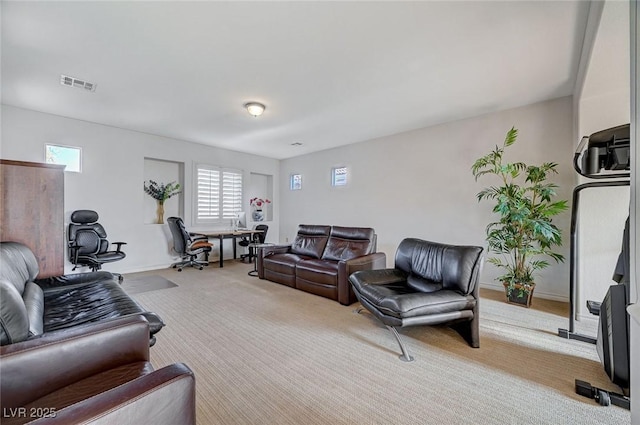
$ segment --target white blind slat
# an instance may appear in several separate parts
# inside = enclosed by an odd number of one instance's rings
[[[197,165],[197,220],[214,220],[235,218],[237,213],[242,210],[242,172],[234,170],[224,170],[219,168],[206,165]]]

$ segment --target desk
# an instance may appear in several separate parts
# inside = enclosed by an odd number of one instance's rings
[[[218,238],[220,243],[219,252],[219,267],[223,267],[223,239],[233,239],[233,258],[236,259],[237,257],[237,250],[236,241],[238,237],[242,238],[243,237],[249,236],[250,239],[253,239],[253,235],[257,233],[263,233],[262,230],[245,229],[243,230],[229,230],[201,231],[197,231],[197,233],[204,235],[210,238]]]

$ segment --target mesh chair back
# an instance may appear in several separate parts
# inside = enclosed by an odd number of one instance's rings
[[[269,226],[264,224],[260,224],[262,225],[257,225],[254,230],[258,230],[262,231],[261,233],[257,233],[255,234],[256,242],[259,243],[265,243],[267,233]]]
[[[80,255],[93,255],[106,252],[110,243],[106,240],[107,234],[101,223],[97,223],[99,216],[95,211],[89,210],[75,210],[71,216],[71,222],[68,229],[68,242],[75,243],[80,246],[78,253]]]
[[[172,233],[174,250],[179,254],[184,255],[187,247],[189,245],[190,239],[189,233],[187,232],[182,219],[179,217],[169,217],[167,220],[171,233]]]
[[[76,234],[76,241],[80,247],[78,250],[78,255],[97,254],[100,252],[100,239],[97,233],[93,229],[89,228],[85,228],[77,231]]]

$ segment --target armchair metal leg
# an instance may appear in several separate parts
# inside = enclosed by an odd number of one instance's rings
[[[400,338],[400,336],[395,327],[394,327],[387,325],[386,326],[392,333],[395,337],[401,349],[402,353],[403,354],[399,356],[399,359],[406,362],[410,362],[414,361],[414,357],[410,356],[405,346]]]
[[[392,333],[395,337],[402,351],[402,355],[399,356],[400,360],[407,362],[411,362],[415,360],[408,352],[400,337],[399,333],[397,331],[393,326],[385,325]],[[368,311],[364,307],[360,306],[352,311],[357,314],[361,314],[364,311]]]

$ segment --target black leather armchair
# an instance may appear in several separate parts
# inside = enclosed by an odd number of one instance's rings
[[[195,424],[195,377],[185,364],[177,363],[155,370],[149,361],[148,324],[142,316],[132,316],[51,333],[35,339],[0,347],[0,382],[2,423],[8,425],[29,423],[64,424],[96,423],[129,424]]]
[[[73,271],[78,267],[85,266],[90,267],[92,271],[100,270],[103,264],[118,261],[124,259],[127,255],[120,249],[127,242],[112,242],[116,247],[115,251],[109,249],[109,243],[106,232],[102,225],[98,223],[99,216],[97,212],[90,210],[76,210],[71,215],[71,222],[68,228],[68,237],[69,259],[74,266]]]
[[[90,272],[48,277],[43,279],[36,279],[39,269],[36,257],[27,246],[16,242],[0,242],[0,345],[12,344],[40,337],[49,333],[97,322],[108,321],[119,317],[143,315],[148,321],[149,334],[147,338],[149,344],[153,345],[156,339],[155,335],[165,324],[158,315],[147,310],[123,290],[118,276],[106,271]]]
[[[181,261],[175,263],[170,266],[176,268],[180,271],[185,267],[194,267],[202,270],[204,266],[208,266],[208,254],[212,249],[212,244],[208,242],[208,238],[204,235],[200,235],[195,233],[189,233],[185,228],[183,220],[179,217],[168,217],[167,222],[172,234],[174,251],[181,256]],[[205,261],[201,261],[197,260],[197,256],[201,254],[205,254]]]
[[[448,324],[459,333],[472,347],[479,348],[479,291],[478,282],[483,260],[482,256],[483,248],[475,246],[455,246],[431,242],[409,237],[401,242],[396,253],[394,269],[366,270],[353,273],[349,278],[356,296],[362,305],[384,324],[393,334],[399,343],[402,353],[400,360],[413,361],[395,328],[406,326]]]

